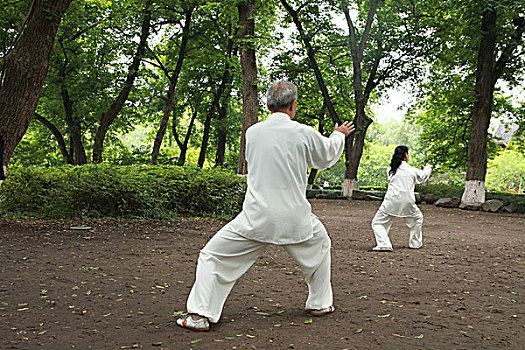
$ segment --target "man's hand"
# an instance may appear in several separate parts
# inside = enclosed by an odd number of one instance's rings
[[[336,122],[334,129],[334,131],[338,131],[344,134],[345,136],[346,137],[355,130],[355,128],[352,122],[345,121],[340,127]]]

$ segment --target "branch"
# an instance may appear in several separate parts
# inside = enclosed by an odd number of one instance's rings
[[[359,48],[359,54],[362,55],[368,39],[374,17],[377,9],[378,1],[379,0],[372,0],[371,2],[366,24],[365,29],[362,36]]]
[[[52,133],[55,137],[58,144],[60,150],[67,164],[73,164],[73,160],[68,152],[65,141],[61,133],[55,125],[45,118],[38,113],[35,113],[34,115],[36,119],[46,126]]]
[[[525,21],[525,17],[517,17],[513,19],[513,23],[516,27],[514,32],[512,36],[511,42],[505,47],[501,55],[495,64],[494,71],[493,82],[493,86],[502,74],[506,64],[513,58],[512,52],[519,46],[524,31]]]

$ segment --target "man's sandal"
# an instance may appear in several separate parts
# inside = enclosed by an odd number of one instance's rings
[[[310,310],[310,314],[317,317],[322,316],[333,313],[335,311],[335,307],[334,306],[330,306],[325,308],[320,309]]]
[[[191,316],[190,314],[187,314],[177,319],[176,323],[181,327],[194,331],[209,331],[209,322],[207,318],[203,317],[202,317],[198,320],[194,320]]]

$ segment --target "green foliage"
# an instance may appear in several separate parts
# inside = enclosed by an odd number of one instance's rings
[[[386,170],[389,166],[396,145],[390,145],[388,146],[377,143],[370,143],[368,146],[362,157],[358,173],[358,178],[360,185],[371,186],[386,186],[388,183],[386,174]]]
[[[109,216],[117,216],[171,219],[178,213],[185,213],[195,215],[215,215],[228,218],[234,216],[240,211],[245,191],[245,179],[224,171],[216,169],[202,170],[188,167],[166,166],[113,166],[106,164],[71,167],[41,168],[37,167],[18,167],[10,168],[8,178],[0,188],[1,201],[0,206],[3,211],[17,214],[48,217]]]
[[[421,132],[421,128],[413,125],[405,121],[390,120],[383,123],[374,122],[369,128],[366,137],[375,142],[388,146],[393,146],[404,145],[408,147],[412,157],[416,146],[418,137]]]
[[[325,181],[331,184],[340,184],[344,181],[345,168],[345,164],[343,159],[341,158],[335,165],[330,168],[326,169],[322,169],[318,171],[315,179],[315,183],[320,184],[324,184]]]
[[[489,191],[499,191],[524,194],[525,192],[525,157],[524,155],[513,150],[506,150],[494,159],[488,162],[488,170],[486,178],[486,189]]]

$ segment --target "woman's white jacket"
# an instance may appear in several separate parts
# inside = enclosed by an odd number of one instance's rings
[[[417,210],[414,192],[415,184],[419,184],[427,181],[431,173],[431,166],[425,166],[423,170],[417,169],[409,165],[404,161],[403,161],[394,175],[390,175],[390,168],[387,169],[388,185],[388,189],[380,209],[388,215],[400,217],[406,217],[414,215]]]

